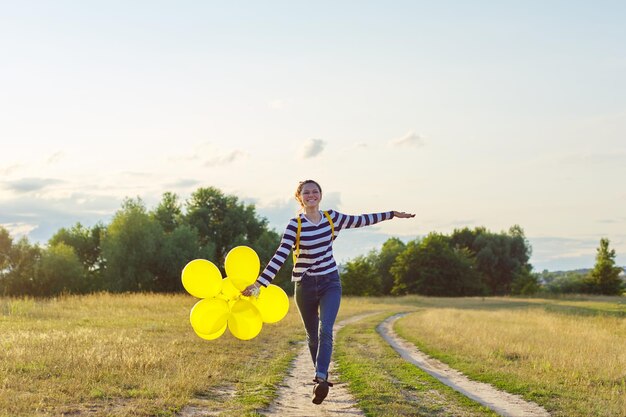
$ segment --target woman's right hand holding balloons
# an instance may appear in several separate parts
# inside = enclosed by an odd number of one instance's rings
[[[247,287],[242,291],[242,295],[247,296],[258,295],[259,290],[261,285],[257,282],[255,282]]]

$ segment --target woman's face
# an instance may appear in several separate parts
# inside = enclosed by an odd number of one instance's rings
[[[304,208],[314,208],[319,206],[322,197],[319,188],[313,183],[306,183],[302,188],[300,195],[301,202]]]

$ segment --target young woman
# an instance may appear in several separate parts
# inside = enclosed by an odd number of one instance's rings
[[[278,249],[256,282],[242,291],[243,295],[248,296],[258,291],[261,285],[268,286],[283,265],[292,250],[294,251],[294,265],[291,280],[295,282],[295,300],[306,331],[308,345],[316,372],[314,378],[313,403],[320,404],[329,392],[328,370],[333,346],[333,328],[339,308],[341,296],[341,285],[337,265],[333,256],[332,245],[339,232],[344,229],[368,226],[384,220],[395,218],[413,218],[415,214],[393,211],[355,216],[343,214],[333,210],[322,212],[319,207],[322,197],[322,190],[319,184],[311,179],[299,183],[295,195],[302,208],[299,216],[290,220],[283,235]]]

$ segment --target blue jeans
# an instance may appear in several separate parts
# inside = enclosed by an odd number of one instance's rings
[[[340,305],[342,289],[339,275],[336,270],[325,275],[304,275],[301,281],[295,283],[295,300],[306,331],[308,345],[316,372],[316,377],[327,379],[329,366],[333,347],[333,328]]]

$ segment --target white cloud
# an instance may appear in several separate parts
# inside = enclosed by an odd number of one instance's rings
[[[620,224],[626,222],[626,218],[607,218],[603,219],[598,219],[597,221],[598,223],[607,224]]]
[[[560,162],[567,165],[574,165],[578,167],[592,165],[600,165],[602,166],[614,164],[617,166],[623,166],[626,162],[626,152],[616,152],[612,153],[602,153],[572,154],[561,157]]]
[[[47,158],[46,162],[49,164],[54,164],[60,161],[65,156],[63,152],[61,151],[57,151],[59,152],[56,152],[49,157]]]
[[[248,153],[239,149],[228,150],[216,145],[209,141],[205,141],[196,144],[193,146],[193,150],[188,153],[182,153],[177,155],[173,155],[168,158],[169,161],[177,164],[182,163],[186,164],[193,163],[197,161],[204,167],[220,166],[234,163],[247,157]]]
[[[287,107],[289,103],[289,101],[284,99],[275,99],[268,102],[268,107],[272,109],[279,110],[281,110]]]
[[[120,173],[120,174],[126,177],[130,178],[134,178],[143,179],[148,178],[153,174],[147,173],[149,172],[131,171],[124,171]]]
[[[24,165],[18,164],[12,164],[14,165],[7,166],[3,168],[0,168],[0,175],[4,176],[9,175],[21,168]]]
[[[260,216],[267,219],[270,227],[274,229],[279,233],[282,233],[289,220],[290,219],[296,216],[299,206],[295,199],[295,198],[290,197],[280,200],[273,200],[266,203],[263,203],[254,198],[247,198],[241,199],[248,204],[254,204],[257,212]]]
[[[35,191],[39,191],[51,185],[62,183],[63,181],[55,179],[37,178],[22,178],[17,180],[9,181],[4,182],[4,187],[12,191],[19,193],[27,193]]]
[[[476,223],[476,221],[472,219],[460,219],[456,220],[453,220],[450,222],[441,227],[442,229],[455,228],[473,227]]]
[[[6,229],[14,240],[23,236],[26,236],[38,227],[37,225],[23,222],[19,222],[15,223],[0,223],[0,226]]]
[[[166,188],[183,189],[191,188],[192,187],[196,187],[200,185],[200,181],[199,181],[195,179],[180,179],[180,180],[166,184],[165,183]]]
[[[302,159],[306,159],[314,157],[320,154],[324,150],[326,143],[323,139],[308,139],[302,146],[300,150],[300,154]]]
[[[322,198],[321,204],[320,205],[322,209],[336,209],[341,211],[341,194],[338,192],[324,192]]]
[[[206,166],[216,166],[227,165],[235,162],[246,157],[247,153],[243,151],[239,150],[234,150],[224,154],[220,155],[216,155],[206,160],[204,164]]]
[[[195,161],[198,161],[200,158],[198,154],[197,153],[195,154],[177,155],[173,155],[167,158],[169,162],[178,163],[187,163]]]
[[[104,196],[86,193],[75,193],[69,196],[61,198],[44,198],[39,195],[25,195],[9,200],[0,200],[0,224],[11,226],[6,228],[16,234],[23,234],[38,242],[45,242],[62,227],[68,227],[78,222],[90,226],[100,221],[107,223],[116,210],[121,206],[122,199],[110,196]]]
[[[402,147],[421,147],[425,145],[424,139],[413,131],[411,131],[401,137],[391,141],[391,146]]]

